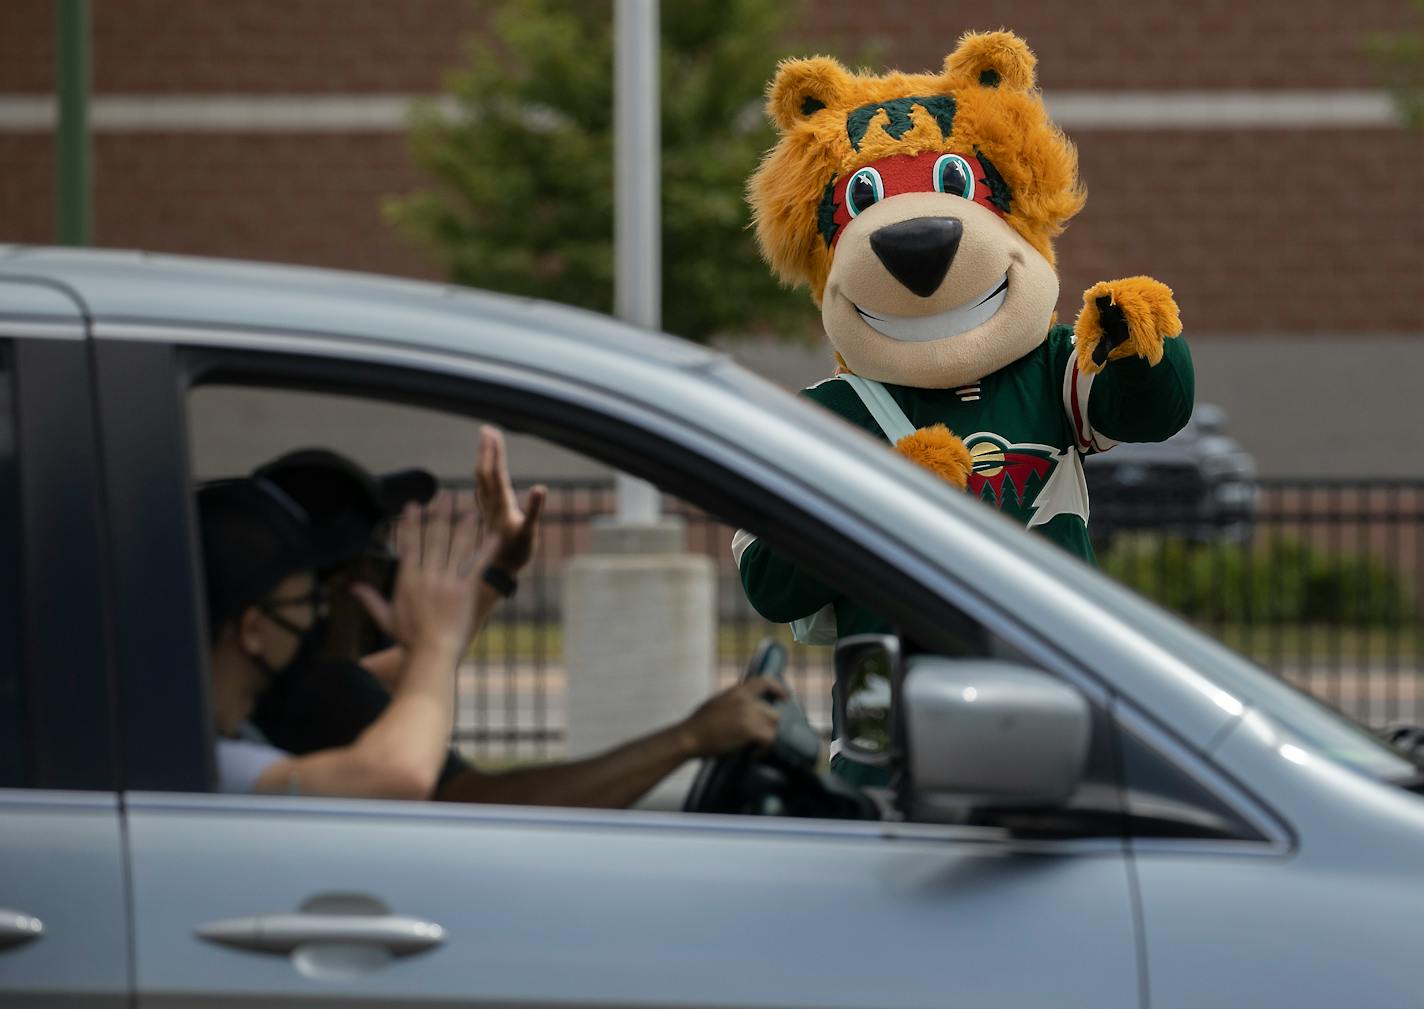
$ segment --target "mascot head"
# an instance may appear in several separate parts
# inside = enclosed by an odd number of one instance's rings
[[[826,332],[845,365],[857,375],[894,384],[942,389],[969,384],[1023,356],[1045,338],[1059,294],[1052,241],[1084,203],[1073,147],[1048,117],[1034,83],[1035,58],[1022,40],[1007,32],[965,35],[937,74],[853,75],[832,58],[784,61],[769,89],[768,113],[780,137],[751,180],[749,190],[759,245],[775,272],[789,284],[808,283],[821,308]]]

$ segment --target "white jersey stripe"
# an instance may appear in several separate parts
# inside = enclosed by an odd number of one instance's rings
[[[747,548],[756,541],[757,537],[743,529],[737,529],[732,538],[731,548],[734,561],[740,569],[741,559]]]
[[[1090,394],[1097,374],[1082,374],[1078,369],[1075,355],[1068,363],[1065,369],[1063,389],[1064,409],[1070,424],[1073,428],[1076,446],[1080,452],[1105,451],[1117,445],[1117,441],[1093,429],[1089,417]]]

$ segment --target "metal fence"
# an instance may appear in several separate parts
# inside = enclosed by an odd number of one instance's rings
[[[1260,480],[1251,507],[1224,525],[1183,504],[1184,498],[1093,502],[1099,563],[1107,573],[1166,606],[1256,662],[1369,725],[1424,719],[1424,663],[1419,604],[1424,586],[1424,482]],[[538,760],[561,755],[566,717],[560,604],[562,571],[566,560],[588,550],[592,520],[615,511],[614,491],[607,481],[542,481],[550,487],[537,554],[514,599],[499,608],[460,674],[456,742],[486,762]],[[831,649],[793,646],[785,626],[767,624],[746,603],[729,547],[733,530],[681,501],[665,498],[664,510],[687,523],[687,549],[713,558],[718,574],[717,683],[732,682],[762,636],[773,635],[791,646],[790,680],[814,725],[829,725]]]

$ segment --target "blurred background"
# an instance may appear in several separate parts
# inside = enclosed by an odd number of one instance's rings
[[[1424,4],[1420,0],[1120,2],[841,0],[678,0],[661,5],[664,328],[679,336],[722,345],[750,367],[794,389],[830,374],[831,356],[806,293],[779,290],[755,252],[741,189],[772,137],[759,108],[779,57],[823,53],[875,69],[936,70],[963,30],[1009,27],[1030,42],[1051,113],[1077,143],[1090,200],[1058,244],[1064,321],[1077,314],[1082,290],[1097,280],[1147,272],[1174,287],[1197,365],[1199,413],[1190,431],[1167,447],[1116,449],[1089,468],[1103,567],[1282,673],[1373,722],[1421,714],[1419,605],[1424,585],[1424,290]],[[87,6],[92,204],[76,223],[56,127],[57,57],[67,30],[55,0],[6,0],[0,7],[0,242],[51,244],[65,237],[97,246],[265,260],[452,281],[610,310],[613,302],[612,16],[610,0],[95,0]],[[389,465],[417,461],[400,426],[273,409],[251,400],[226,405],[249,429],[305,423],[316,438],[388,447]],[[605,486],[609,473],[547,445],[514,442],[517,475],[567,481],[571,494]],[[203,463],[217,473],[250,467],[258,449],[227,444],[215,423]],[[604,505],[558,504],[550,520],[576,526]],[[724,556],[724,532],[713,529],[704,549]]]
[[[1039,80],[1053,111],[1078,144],[1090,202],[1059,243],[1064,320],[1076,314],[1082,290],[1098,279],[1149,272],[1174,287],[1199,365],[1201,399],[1220,404],[1265,475],[1424,475],[1416,381],[1423,374],[1424,132],[1407,128],[1385,85],[1408,78],[1371,50],[1416,46],[1415,86],[1424,9],[1409,0],[1230,2],[942,2],[826,0],[679,0],[662,6],[666,328],[688,337],[802,336],[805,364],[772,350],[751,358],[791,383],[823,375],[827,358],[803,293],[778,294],[747,239],[741,186],[770,139],[757,108],[778,56],[822,52],[880,67],[934,70],[962,31],[1007,26],[1025,37],[1039,56]],[[611,306],[611,2],[583,0],[472,3],[468,0],[224,0],[94,0],[91,10],[94,245],[272,260],[468,282],[593,305]],[[7,0],[0,8],[0,240],[43,244],[56,239],[56,0]],[[439,103],[413,119],[409,108],[419,97]]]

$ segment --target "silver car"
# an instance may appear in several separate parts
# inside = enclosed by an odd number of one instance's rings
[[[1342,719],[1071,558],[923,473],[869,437],[711,352],[579,311],[432,285],[317,271],[142,255],[0,248],[0,857],[0,1001],[5,1005],[403,1006],[1064,1007],[1171,1009],[1419,1005],[1423,998],[1424,808],[1418,768]],[[494,419],[597,457],[752,531],[877,607],[899,633],[841,648],[848,744],[895,775],[875,819],[518,808],[215,795],[189,455],[188,390],[219,380],[263,388],[310,388]]]

